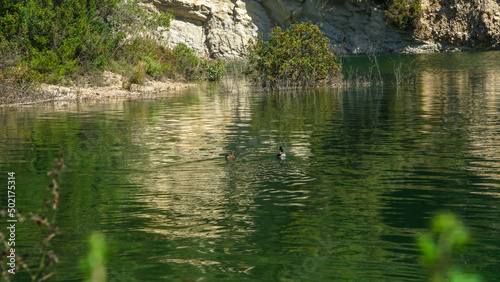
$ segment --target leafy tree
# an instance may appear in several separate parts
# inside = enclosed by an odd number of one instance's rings
[[[338,58],[330,51],[329,44],[329,39],[321,32],[317,26],[308,22],[292,24],[289,29],[284,29],[277,27],[272,30],[267,41],[264,41],[261,35],[255,43],[250,42],[248,49],[249,57],[249,67],[248,71],[252,78],[265,86],[276,87],[289,87],[302,86],[320,83],[329,83],[334,81],[339,70]]]

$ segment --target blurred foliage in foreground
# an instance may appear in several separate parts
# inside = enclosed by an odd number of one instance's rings
[[[454,252],[459,251],[470,242],[470,236],[468,230],[458,218],[454,214],[447,212],[443,212],[432,218],[430,232],[419,237],[417,242],[421,257],[423,263],[429,271],[429,281],[459,281],[476,282],[481,280],[478,275],[465,273],[453,263]]]

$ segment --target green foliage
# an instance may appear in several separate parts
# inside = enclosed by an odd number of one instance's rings
[[[128,89],[132,83],[142,84],[147,77],[159,78],[163,76],[171,78],[193,80],[204,79],[219,80],[226,69],[220,61],[213,65],[198,58],[193,50],[181,43],[172,50],[161,45],[157,31],[168,27],[172,18],[172,13],[159,13],[149,9],[141,0],[102,0],[2,0],[0,4],[0,67],[0,84],[5,84],[7,80],[19,83],[30,81],[56,83],[66,80],[76,80],[77,76],[85,75],[111,68],[127,77],[124,86]],[[126,40],[126,33],[137,35],[131,40]]]
[[[144,60],[146,64],[145,70],[148,75],[152,76],[152,77],[161,75],[164,69],[169,67],[168,66],[161,63],[158,59],[148,56],[144,56]]]
[[[220,80],[226,69],[221,60],[217,60],[215,64],[211,64],[197,57],[194,50],[188,47],[185,44],[179,43],[172,51],[170,59],[170,65],[174,75],[176,74],[188,80],[202,80],[207,79],[211,81]]]
[[[106,281],[107,274],[106,267],[106,262],[107,246],[104,234],[97,232],[91,234],[88,241],[89,249],[86,258],[82,259],[80,263],[83,270],[86,274],[87,278],[86,281],[98,282],[102,282]]]
[[[218,59],[217,59],[215,63],[211,64],[205,61],[204,60],[203,65],[206,70],[206,75],[208,80],[211,81],[216,81],[220,80],[226,71],[226,67],[222,60]]]
[[[196,55],[194,50],[190,48],[184,44],[181,43],[174,47],[172,51],[172,55],[176,58],[175,63],[172,67],[178,70],[176,72],[180,74],[185,78],[189,80],[197,79],[201,78],[203,73],[202,62]]]
[[[292,24],[290,28],[285,30],[279,27],[273,29],[266,42],[260,37],[255,43],[250,42],[248,49],[249,57],[249,67],[248,71],[252,78],[266,86],[277,87],[307,85],[321,82],[325,83],[332,82],[339,70],[338,58],[334,54],[329,51],[329,41],[319,29],[317,26],[308,22]]]
[[[123,38],[123,33],[113,31],[112,27],[106,18],[112,10],[116,8],[117,0],[95,1],[74,0],[62,1],[54,1],[46,0],[40,1],[28,0],[26,1],[1,1],[0,8],[3,12],[0,16],[1,20],[0,33],[5,39],[13,43],[20,52],[22,57],[22,61],[27,64],[34,79],[52,82],[59,82],[64,76],[74,73],[80,69],[101,68],[108,62],[108,55]]]
[[[449,281],[466,281],[475,282],[480,281],[479,276],[464,273],[459,269],[453,267],[453,260],[452,258],[453,252],[461,249],[470,242],[470,236],[468,231],[464,225],[457,218],[454,214],[446,212],[439,214],[432,219],[431,224],[431,232],[419,237],[417,243],[421,256],[422,262],[430,270],[430,281],[445,281],[449,278]]]
[[[123,28],[133,33],[142,32],[146,32],[157,29],[160,27],[168,28],[170,26],[170,22],[173,18],[173,15],[171,11],[164,13],[153,13],[142,7],[141,3],[146,2],[139,0],[130,0],[128,1],[119,1],[123,3],[118,11],[115,11],[122,22],[124,23]]]
[[[138,5],[140,1],[105,0],[4,0],[0,2],[0,39],[7,41],[11,44],[10,50],[0,50],[0,60],[4,52],[15,51],[19,53],[19,64],[24,64],[29,69],[23,74],[29,76],[30,80],[53,82],[59,82],[65,78],[104,69],[112,60],[117,49],[122,44],[125,37],[122,26],[142,27],[154,29],[160,26],[168,27],[173,16],[169,13],[148,13]],[[154,73],[154,66],[149,70]],[[126,22],[133,22],[133,25]]]
[[[197,57],[195,51],[184,44],[179,44],[172,49],[167,48],[156,42],[153,38],[136,37],[135,39],[119,48],[115,58],[130,77],[138,73],[132,70],[126,70],[126,66],[132,65],[136,66],[140,61],[144,61],[145,65],[145,73],[152,77],[158,77],[163,76],[174,79],[198,80],[202,80],[206,79],[212,81],[219,80],[226,71],[224,64],[218,59],[214,65]]]
[[[410,30],[414,28],[414,23],[419,16],[420,16],[422,12],[420,2],[420,0],[388,0],[384,2],[386,6],[385,15],[389,22],[393,24],[403,30]]]

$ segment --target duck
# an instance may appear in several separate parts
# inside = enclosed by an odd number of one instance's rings
[[[231,159],[235,158],[235,151],[233,150],[232,149],[231,153],[225,155],[226,160],[227,159]]]
[[[282,146],[280,146],[279,150],[280,150],[276,155],[276,157],[283,158],[287,157],[286,156],[285,152],[284,151],[284,147]]]

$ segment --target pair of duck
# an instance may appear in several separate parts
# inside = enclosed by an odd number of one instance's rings
[[[279,149],[279,151],[276,155],[276,157],[281,158],[282,158],[282,159],[286,157],[286,155],[284,151],[284,147],[282,145]],[[230,152],[232,153],[230,153],[225,155],[226,160],[227,159],[231,159],[236,157],[235,155],[235,151],[234,150]]]

